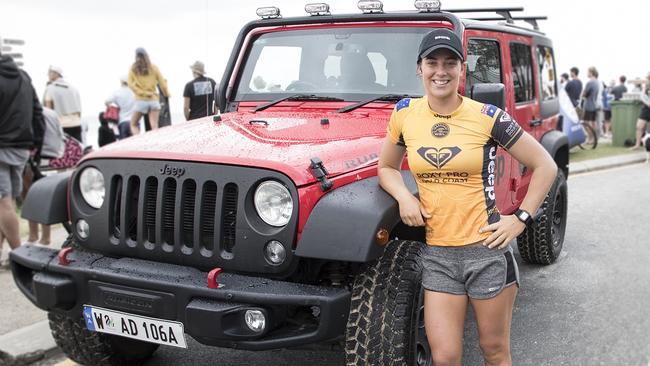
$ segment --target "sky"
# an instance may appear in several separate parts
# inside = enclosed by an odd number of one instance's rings
[[[119,77],[127,72],[134,59],[134,49],[143,46],[168,82],[171,95],[170,104],[174,122],[182,121],[183,87],[193,77],[188,66],[196,60],[204,61],[208,77],[220,80],[239,29],[247,22],[258,19],[254,11],[260,6],[278,6],[285,17],[306,15],[304,5],[310,1],[280,0],[155,0],[0,0],[0,37],[22,39],[26,44],[16,49],[24,55],[24,68],[31,76],[39,96],[43,96],[49,64],[54,64],[63,68],[66,79],[78,88],[81,94],[83,116],[95,116],[104,109],[103,101],[119,86]],[[645,76],[650,70],[650,47],[646,42],[648,36],[647,17],[650,12],[650,2],[634,0],[603,1],[525,0],[478,1],[474,0],[442,0],[442,8],[472,8],[506,6],[524,6],[523,15],[549,17],[547,21],[540,21],[540,29],[553,40],[558,72],[567,72],[572,65],[581,68],[581,78],[586,81],[586,69],[592,65],[598,68],[601,80],[608,82],[622,74],[632,78]],[[332,14],[359,13],[356,0],[336,0],[329,3]],[[384,0],[384,11],[413,10],[413,0]]]

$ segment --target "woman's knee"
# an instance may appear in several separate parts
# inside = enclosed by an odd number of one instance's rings
[[[488,339],[486,340],[480,340],[479,343],[484,358],[487,364],[491,365],[494,364],[501,364],[505,361],[510,359],[510,349],[509,340],[505,339]]]
[[[447,365],[461,365],[462,353],[462,346],[458,346],[453,344],[430,344],[432,358],[436,366]]]

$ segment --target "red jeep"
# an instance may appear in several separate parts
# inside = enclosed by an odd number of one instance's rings
[[[171,126],[112,144],[86,157],[73,172],[46,177],[32,187],[22,212],[24,217],[47,224],[63,223],[71,233],[60,251],[26,245],[11,253],[12,271],[18,287],[35,304],[48,312],[54,340],[72,360],[85,364],[137,365],[150,357],[159,344],[186,347],[185,332],[203,344],[252,350],[262,350],[322,343],[344,344],[347,365],[430,364],[430,350],[424,333],[418,256],[424,232],[401,223],[396,202],[378,186],[376,162],[390,115],[397,100],[423,96],[423,87],[415,72],[417,49],[422,36],[434,27],[447,27],[458,33],[466,46],[467,71],[459,92],[504,109],[547,149],[561,170],[536,219],[536,224],[517,239],[520,254],[526,262],[551,264],[561,252],[566,221],[568,148],[566,136],[559,132],[557,85],[552,42],[537,30],[516,26],[513,20],[522,19],[534,23],[538,18],[516,18],[510,14],[517,9],[472,9],[476,12],[498,12],[501,24],[485,20],[461,20],[455,15],[467,10],[439,11],[435,1],[416,1],[419,10],[383,13],[380,1],[359,1],[359,14],[331,15],[326,4],[308,4],[308,17],[281,18],[276,7],[258,10],[263,19],[246,24],[237,38],[217,94],[221,115]],[[531,174],[499,149],[493,170],[499,211],[512,214],[525,195]],[[403,178],[415,194],[415,181],[404,165]]]

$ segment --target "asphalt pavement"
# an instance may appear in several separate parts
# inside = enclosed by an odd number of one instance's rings
[[[557,263],[548,269],[535,270],[527,280],[525,286],[532,286],[534,291],[549,292],[548,301],[525,304],[533,292],[529,291],[520,293],[515,311],[513,323],[513,335],[519,331],[532,331],[540,336],[523,342],[513,341],[513,354],[517,353],[519,347],[534,352],[544,344],[556,345],[558,350],[566,346],[565,340],[554,338],[553,329],[562,318],[527,318],[525,323],[516,319],[520,306],[526,306],[526,313],[548,311],[548,307],[566,308],[576,313],[572,319],[584,327],[576,327],[574,337],[593,337],[594,332],[610,334],[611,329],[617,329],[615,324],[607,325],[611,319],[586,320],[580,311],[588,306],[596,309],[606,306],[617,306],[616,299],[609,296],[603,297],[603,301],[594,301],[591,297],[587,303],[572,303],[575,298],[566,293],[569,303],[563,302],[562,294],[555,293],[559,286],[567,291],[591,291],[603,277],[603,273],[614,275],[625,268],[607,268],[606,264],[596,267],[594,263],[599,258],[579,258],[582,271],[581,288],[571,288],[571,277],[553,271],[562,271],[562,261],[576,251],[567,248]],[[0,365],[22,365],[36,362],[40,365],[53,365],[42,360],[56,353],[56,346],[50,334],[46,313],[29,302],[16,287],[10,272],[5,269],[0,269],[0,322]],[[245,361],[254,359],[267,360],[271,359],[285,365],[299,365],[298,360],[309,359],[312,366],[339,364],[340,354],[333,352],[302,351],[303,357],[275,352],[253,353],[227,350],[223,353],[232,356],[226,364],[258,364]],[[640,152],[570,164],[570,176],[589,179],[585,173],[640,163],[646,161],[646,152]],[[612,228],[612,235],[625,230],[626,222],[637,222],[635,217],[625,218],[622,212],[598,212],[604,206],[596,204],[588,207],[574,208],[593,220],[592,225],[612,224],[611,215],[616,215],[621,221],[620,226]],[[584,363],[565,362],[566,358],[545,354],[537,358],[533,356],[515,364],[536,365],[585,364],[631,364],[648,365],[648,359],[627,363],[613,362],[615,358],[605,362],[601,358],[583,359]],[[645,349],[650,347],[647,341],[650,329],[628,329],[630,334],[625,334],[625,330],[619,329],[616,337],[607,342],[593,347],[606,347],[613,350],[623,342],[629,342]],[[175,365],[183,359],[182,352],[176,356],[162,347],[149,365]],[[595,246],[603,238],[590,238],[588,230],[573,238],[567,237],[567,241],[575,241],[589,247]],[[482,363],[477,358],[479,348],[466,346],[464,363],[470,365]],[[628,313],[622,315],[624,321],[644,313],[643,304],[629,304]],[[60,228],[52,232],[53,246],[59,248],[67,234]],[[210,349],[190,340],[190,348],[210,355]],[[584,357],[601,356],[603,350],[585,349],[581,351]],[[650,257],[646,256],[634,258],[634,253],[630,252],[633,264],[648,267],[642,261]],[[466,336],[471,338],[475,324],[468,318]],[[649,277],[641,278],[637,277],[624,278],[635,283],[645,283]],[[620,174],[622,188],[630,177]],[[522,265],[522,274],[526,274],[533,266]],[[569,225],[576,225],[576,219],[569,215]],[[625,355],[614,352],[611,356],[625,359]],[[599,195],[596,183],[596,191],[591,193],[596,200]],[[608,281],[609,290],[617,290]],[[605,328],[595,328],[594,324],[599,324]],[[60,355],[51,359],[61,359]],[[647,321],[638,324],[647,325]]]

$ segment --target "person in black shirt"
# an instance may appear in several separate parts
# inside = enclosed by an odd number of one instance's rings
[[[626,80],[626,76],[621,76],[619,77],[620,85],[616,86],[611,89],[611,93],[614,97],[614,100],[617,101],[621,99],[623,95],[623,94],[627,92],[627,89],[625,85]]]
[[[190,67],[195,78],[186,84],[183,95],[184,97],[184,113],[186,120],[190,120],[214,114],[214,92],[216,85],[214,80],[205,76],[205,68],[203,62],[197,61]]]
[[[570,98],[572,103],[574,107],[578,107],[578,103],[580,99],[583,87],[582,83],[578,77],[579,71],[578,67],[572,67],[570,70],[571,80],[567,82],[565,86],[565,90]]]

